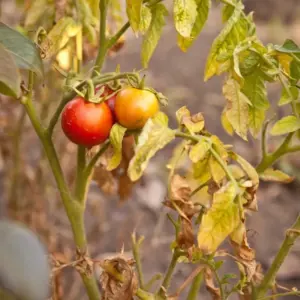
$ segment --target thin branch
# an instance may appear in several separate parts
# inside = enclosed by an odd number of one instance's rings
[[[157,294],[159,295],[157,296],[163,297],[165,293],[169,287],[172,276],[176,266],[178,260],[181,255],[181,253],[176,247],[173,252],[172,258],[170,262],[169,266],[167,270],[160,288]]]
[[[203,279],[203,273],[201,272],[200,271],[196,277],[195,277],[191,286],[190,289],[187,299],[188,300],[197,300],[199,292]]]
[[[140,256],[140,247],[144,239],[144,237],[140,237],[137,241],[136,238],[136,233],[133,233],[131,237],[132,245],[133,256],[136,264],[136,268],[138,276],[139,284],[142,289],[144,289],[144,281],[143,277],[142,266]]]
[[[130,23],[128,22],[126,22],[115,35],[108,40],[107,46],[107,50],[113,46],[127,30],[129,27],[130,29]]]
[[[265,300],[274,298],[274,299],[279,297],[283,297],[293,295],[300,295],[300,291],[289,291],[291,292],[281,293],[275,294],[260,298],[257,299],[260,300]]]
[[[296,240],[300,235],[300,216],[299,214],[296,221],[294,224],[291,229],[287,230],[285,239],[284,240],[269,269],[265,275],[263,280],[257,290],[257,297],[259,298],[263,298],[270,287],[271,287],[275,280],[276,276],[277,273],[285,259],[293,245]]]
[[[84,181],[84,172],[86,165],[86,148],[82,146],[79,145],[77,148],[77,163],[76,174],[75,191],[75,195],[76,199],[81,203],[84,203],[86,194],[87,186],[87,185]]]

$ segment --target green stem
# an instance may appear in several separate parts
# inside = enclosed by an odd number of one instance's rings
[[[158,296],[162,298],[169,287],[172,276],[176,266],[178,260],[181,255],[181,253],[176,249],[174,249],[174,250],[171,261],[167,270],[160,288],[158,292]]]
[[[62,169],[58,159],[57,153],[52,142],[51,137],[47,130],[41,126],[41,124],[37,116],[35,108],[32,102],[33,74],[34,73],[30,72],[29,81],[29,93],[23,102],[25,109],[36,132],[41,141],[59,190],[62,201],[67,215],[71,225],[75,243],[78,249],[84,254],[87,250],[87,243],[86,239],[83,213],[84,215],[84,207],[72,198],[70,191],[65,181]],[[100,300],[100,295],[96,281],[93,276],[91,277],[84,273],[80,273],[81,276],[87,290],[90,300]]]
[[[120,29],[113,37],[108,40],[107,49],[111,48],[120,38],[127,30],[130,26],[130,23],[128,22],[124,24]]]
[[[99,39],[99,47],[98,54],[96,59],[94,72],[100,72],[102,68],[105,58],[108,49],[107,45],[106,32],[106,25],[107,19],[106,21],[108,5],[107,4],[108,0],[99,0],[100,18]]]
[[[276,275],[281,266],[296,240],[300,235],[300,216],[299,214],[295,222],[291,229],[287,230],[285,239],[284,240],[280,248],[269,269],[265,275],[263,280],[260,285],[257,289],[257,299],[264,297],[269,288],[273,285],[274,281],[275,281]]]
[[[139,285],[143,290],[144,288],[144,281],[143,277],[142,266],[140,256],[140,246],[144,239],[144,237],[141,237],[137,242],[136,238],[136,234],[134,232],[131,237],[132,241],[132,247],[133,255],[136,265],[137,274],[138,274]]]
[[[262,300],[273,299],[280,297],[290,296],[293,295],[300,295],[300,292],[298,291],[289,291],[291,292],[280,293],[267,296],[262,298],[258,298],[258,300]]]
[[[197,300],[199,292],[203,279],[203,272],[200,272],[194,279],[190,288],[190,290],[188,295],[187,300]]]
[[[75,196],[78,201],[82,204],[84,204],[86,196],[87,186],[84,181],[84,172],[86,164],[86,148],[82,146],[79,145],[77,149],[77,170],[75,188]]]
[[[291,152],[289,146],[289,144],[292,138],[294,133],[289,133],[277,150],[271,154],[267,154],[264,156],[263,156],[262,160],[256,168],[257,172],[260,173],[264,172],[267,168],[268,168],[277,160],[286,153]]]

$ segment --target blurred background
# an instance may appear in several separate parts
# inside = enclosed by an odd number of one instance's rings
[[[131,256],[130,236],[133,230],[146,237],[142,249],[142,261],[145,278],[149,279],[153,274],[166,271],[170,258],[170,244],[174,238],[173,228],[165,216],[167,209],[161,206],[166,194],[166,158],[171,156],[174,143],[157,154],[152,160],[142,180],[134,184],[123,178],[116,179],[114,174],[106,174],[101,167],[97,169],[88,197],[86,216],[86,225],[92,258],[100,259],[114,256],[124,246],[125,255]],[[64,213],[56,187],[39,142],[18,102],[0,95],[0,217],[21,221],[34,231],[45,244],[55,259],[63,262],[73,259],[74,249],[69,224]],[[260,141],[251,139],[247,143],[237,137],[229,137],[221,127],[220,114],[225,102],[221,92],[223,78],[214,78],[205,84],[203,80],[203,72],[206,60],[212,41],[218,34],[222,26],[219,6],[216,2],[212,9],[207,23],[199,38],[187,53],[180,52],[176,44],[176,34],[172,25],[172,17],[168,16],[168,23],[164,30],[163,36],[147,70],[147,83],[163,93],[169,98],[169,106],[164,110],[170,118],[171,127],[175,125],[174,112],[184,104],[194,113],[201,111],[205,117],[207,129],[218,136],[227,143],[233,144],[236,151],[255,165],[260,160]],[[283,239],[285,232],[292,224],[299,212],[300,206],[299,196],[300,190],[300,159],[294,154],[277,163],[277,167],[295,176],[295,181],[289,185],[261,183],[258,195],[259,212],[248,217],[249,240],[252,247],[256,249],[257,258],[264,270],[268,268]],[[259,37],[266,43],[282,44],[286,38],[290,38],[300,45],[300,0],[244,0],[247,11],[253,11]],[[111,55],[105,66],[105,70],[113,71],[119,63],[123,72],[141,68],[140,57],[140,40],[130,32],[125,36],[125,44],[119,52]],[[66,269],[55,277],[53,284],[53,299],[86,299],[79,276],[74,270]],[[60,85],[57,73],[51,72],[43,86],[39,86],[36,95],[36,104],[40,110],[41,118],[46,121],[60,99]],[[297,243],[277,275],[281,284],[290,287],[296,286],[300,289],[300,243]],[[55,131],[55,143],[60,155],[62,166],[70,184],[73,182],[76,146],[66,140],[59,125]],[[0,0],[1,8],[1,21],[11,26],[16,26],[22,16],[22,11],[13,0]],[[175,290],[193,270],[192,266],[181,263],[176,270],[171,290]],[[269,86],[269,100],[273,104],[268,115],[283,114],[276,106],[280,93],[280,87],[273,84]],[[224,272],[232,272],[233,265],[229,261],[223,266]],[[209,299],[206,293],[199,295],[199,299]],[[93,49],[86,48],[85,52],[93,56]],[[271,149],[279,140],[270,140]],[[127,200],[120,201],[120,196],[129,195]],[[296,299],[295,295],[284,299]],[[184,292],[180,299],[186,299]]]

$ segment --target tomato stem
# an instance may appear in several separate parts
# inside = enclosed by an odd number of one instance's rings
[[[76,175],[75,192],[75,197],[80,203],[84,204],[85,201],[87,188],[85,183],[84,182],[84,171],[86,164],[86,150],[84,146],[79,145],[77,149],[77,171]]]

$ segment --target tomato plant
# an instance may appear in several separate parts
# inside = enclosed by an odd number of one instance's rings
[[[268,270],[262,270],[248,239],[246,223],[249,213],[258,212],[257,193],[261,180],[288,183],[294,178],[272,166],[283,156],[299,151],[300,111],[299,87],[300,73],[300,47],[288,38],[282,45],[264,44],[256,34],[256,27],[251,14],[246,14],[242,0],[221,0],[223,28],[213,42],[207,60],[204,72],[204,82],[219,74],[224,76],[222,92],[225,102],[220,120],[226,132],[247,142],[250,138],[256,140],[260,135],[261,155],[258,165],[253,165],[243,158],[233,146],[225,144],[219,136],[210,131],[201,111],[193,115],[185,105],[176,111],[177,127],[170,128],[167,115],[160,110],[160,105],[168,104],[166,97],[152,87],[144,87],[145,71],[122,72],[119,65],[115,71],[102,72],[107,55],[115,55],[126,42],[126,31],[130,29],[141,42],[141,59],[143,67],[147,68],[162,35],[169,12],[164,0],[126,0],[126,21],[122,13],[122,2],[117,0],[57,1],[28,0],[18,31],[0,22],[0,93],[17,100],[22,112],[16,132],[21,132],[26,114],[40,141],[54,177],[72,232],[76,249],[74,261],[53,265],[53,274],[71,266],[79,272],[90,300],[109,299],[179,299],[184,289],[189,286],[188,300],[196,300],[203,283],[214,300],[226,300],[237,294],[244,299],[266,299],[283,295],[300,295],[296,288],[276,295],[269,295],[281,286],[276,283],[277,272],[300,234],[300,214],[289,230]],[[148,283],[144,282],[139,250],[143,239],[137,239],[135,232],[131,239],[136,269],[132,260],[120,255],[111,259],[97,260],[89,252],[84,221],[90,183],[95,173],[102,175],[102,192],[108,181],[117,181],[124,195],[142,177],[152,157],[160,150],[175,140],[180,140],[166,164],[167,169],[165,206],[176,214],[176,219],[168,215],[174,229],[174,239],[170,246],[172,259],[156,290],[151,284],[161,276],[155,276]],[[200,34],[208,18],[212,0],[174,0],[168,7],[172,7],[178,47],[184,52],[188,51]],[[59,155],[53,132],[60,118],[63,131],[72,142],[78,145],[76,163],[70,180],[63,171],[64,160]],[[277,106],[285,106],[286,116],[267,120],[270,109],[267,84],[279,84],[282,90]],[[174,292],[169,291],[173,273],[178,262],[192,265],[196,268]],[[220,256],[233,258],[239,270],[235,277],[230,274],[220,275]],[[13,175],[12,192],[15,186],[21,163],[20,141],[16,138],[13,143],[16,147],[16,170]],[[50,93],[54,76],[58,78],[54,90],[62,95],[52,114]],[[225,240],[229,241],[231,250],[219,251]],[[95,264],[102,269],[100,280],[94,273]],[[269,148],[268,136],[274,137],[276,145]],[[48,98],[47,106],[38,99]],[[126,138],[133,129],[135,135]],[[102,286],[102,296],[97,284]]]
[[[61,122],[62,128],[67,137],[74,143],[82,146],[91,147],[99,144],[103,142],[108,138],[111,128],[113,124],[113,117],[109,107],[105,102],[97,103],[91,103],[87,101],[81,97],[76,97],[66,105],[62,113],[62,117]]]
[[[148,119],[154,116],[159,110],[159,103],[157,98],[151,91],[138,89],[137,88],[129,87],[121,90],[117,95],[115,101],[115,112],[116,118],[121,125],[129,129],[139,129],[143,128]]]

